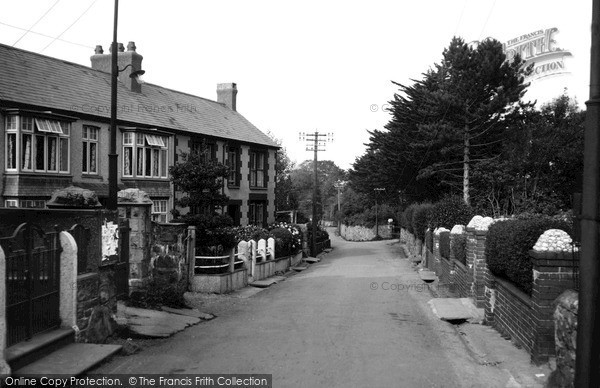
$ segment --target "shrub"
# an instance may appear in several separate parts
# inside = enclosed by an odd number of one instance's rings
[[[445,258],[448,259],[450,258],[450,233],[448,232],[441,232],[439,235],[439,248],[440,256]]]
[[[428,250],[431,252],[433,252],[433,232],[429,229],[425,231],[424,240],[427,250]]]
[[[424,204],[417,205],[413,212],[412,219],[412,227],[414,231],[415,236],[419,239],[423,240],[425,236],[426,229],[429,227],[431,214],[433,207],[432,203],[422,203]]]
[[[128,304],[134,307],[158,309],[162,306],[177,308],[186,307],[184,296],[187,288],[187,281],[185,278],[180,281],[173,282],[166,278],[158,276],[155,276],[141,288],[132,293],[129,299]]]
[[[451,249],[454,255],[454,259],[455,259],[463,264],[466,264],[466,234],[458,234],[453,236],[455,236],[451,245]]]
[[[466,225],[472,218],[475,214],[474,209],[470,206],[465,204],[464,200],[459,196],[452,196],[444,198],[433,205],[431,217],[431,225],[432,229],[443,227],[450,229],[455,225]]]
[[[412,220],[414,211],[417,204],[411,204],[404,210],[402,220],[402,225],[409,233],[414,234],[414,231],[412,225]]]
[[[571,234],[571,224],[544,216],[528,215],[528,216],[497,222],[491,225],[488,232],[485,252],[489,269],[495,275],[510,281],[527,294],[531,295],[533,278],[532,265],[528,253],[532,248],[541,234],[548,229],[561,229]]]
[[[234,228],[235,238],[238,243],[242,241],[247,241],[252,240],[257,241],[261,239],[268,239],[269,235],[269,230],[253,225],[249,225],[247,226],[241,226]]]
[[[270,231],[271,236],[275,239],[275,250],[276,258],[288,256],[296,252],[293,250],[294,242],[294,238],[291,232],[287,229],[279,227],[281,228],[276,228]]]
[[[269,230],[273,231],[274,229],[281,228],[285,229],[291,233],[293,239],[292,241],[290,254],[294,254],[302,249],[303,233],[301,227],[298,225],[291,224],[286,222],[280,222],[269,226]],[[276,250],[278,249],[276,244]],[[279,255],[278,253],[275,254]]]

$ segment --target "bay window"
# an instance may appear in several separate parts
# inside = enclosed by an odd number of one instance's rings
[[[129,132],[124,132],[123,137],[123,176],[133,177],[135,172],[135,177],[160,178],[168,178],[167,160],[168,156],[168,138],[164,136],[149,134]]]
[[[46,119],[12,115],[6,117],[6,141],[5,145],[6,165],[6,170],[11,171],[65,173],[69,173],[70,169],[69,160],[70,152],[69,148],[70,124],[52,119]]]
[[[153,199],[152,202],[151,212],[152,216],[152,221],[165,223],[167,220],[167,209],[168,199]]]

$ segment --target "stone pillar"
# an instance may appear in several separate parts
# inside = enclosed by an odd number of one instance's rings
[[[237,248],[238,252],[238,256],[244,263],[245,268],[249,270],[250,271],[252,270],[251,265],[251,258],[249,252],[248,253],[250,244],[248,242],[244,241],[240,241],[238,244]],[[248,275],[252,276],[252,272]]]
[[[257,248],[258,253],[261,257],[261,262],[263,262],[267,261],[266,242],[264,239],[260,239],[258,242],[258,250]]]
[[[565,291],[574,286],[574,275],[573,270],[574,264],[572,252],[540,252],[531,250],[530,255],[533,266],[532,304],[534,320],[534,339],[532,353],[532,362],[539,363],[547,361],[549,357],[555,355],[555,331],[553,315],[555,307],[555,300]]]
[[[78,249],[74,238],[67,232],[63,231],[59,233],[59,238],[62,250],[60,254],[60,300],[59,313],[61,320],[61,326],[67,328],[77,328],[77,297],[78,293],[77,270],[77,255]]]
[[[476,288],[477,287],[474,275],[475,275],[475,264],[477,261],[477,247],[478,241],[475,234],[475,229],[467,227],[465,231],[466,237],[466,264],[468,271],[468,277],[471,282],[470,283],[469,297],[471,297],[476,303],[477,299]]]
[[[138,189],[127,189],[118,192],[118,203],[119,217],[129,219],[130,227],[130,248],[129,271],[129,285],[130,293],[136,289],[144,285],[149,279],[151,275],[150,269],[152,240],[151,211],[152,202],[146,193]]]
[[[568,387],[573,387],[576,356],[576,346],[578,311],[578,293],[572,290],[567,290],[560,295],[556,302],[557,307],[554,313],[555,335],[556,368],[549,380],[556,384],[553,386]]]

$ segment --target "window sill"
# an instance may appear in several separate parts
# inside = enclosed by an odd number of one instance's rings
[[[230,189],[240,189],[240,185],[227,185],[227,188]]]
[[[250,189],[253,190],[263,191],[267,191],[269,189],[266,187],[255,187],[251,186]]]
[[[68,173],[46,172],[18,171],[5,171],[4,174],[7,175],[35,176],[38,177],[44,176],[61,177],[68,178],[72,178],[73,176],[72,174]]]
[[[89,179],[99,180],[103,181],[104,180],[103,176],[95,174],[92,174],[82,173],[82,178]]]
[[[146,181],[168,182],[169,182],[169,178],[161,178],[141,177],[133,177],[127,176],[125,177],[121,177],[121,181],[137,181],[141,180]]]

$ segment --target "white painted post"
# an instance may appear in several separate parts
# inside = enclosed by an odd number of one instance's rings
[[[240,241],[237,246],[238,256],[244,263],[245,268],[251,271],[251,267],[250,259],[248,251],[249,243],[245,241]],[[252,273],[249,274],[252,275]]]
[[[77,321],[77,253],[78,249],[74,238],[70,233],[63,231],[59,233],[59,238],[62,249],[60,256],[60,287],[59,298],[60,300],[59,311],[62,327],[71,328],[75,328]]]
[[[267,245],[268,255],[269,255],[271,260],[274,260],[275,258],[275,239],[272,237],[270,237],[267,241]]]
[[[258,254],[262,256],[261,262],[265,262],[267,259],[266,245],[266,241],[264,239],[260,239],[258,242]]]

